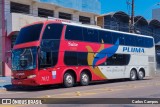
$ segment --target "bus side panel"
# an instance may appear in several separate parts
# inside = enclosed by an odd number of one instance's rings
[[[125,78],[129,78],[130,76],[130,72],[132,69],[136,69],[137,73],[140,69],[141,68],[143,68],[145,71],[146,76],[148,76],[149,71],[148,67],[149,69],[148,64],[148,56],[142,55],[144,56],[140,55],[131,55],[130,61],[128,65],[126,66],[125,73]]]

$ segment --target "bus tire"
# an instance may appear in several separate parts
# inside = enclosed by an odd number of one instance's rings
[[[87,86],[89,83],[90,78],[88,74],[86,72],[82,72],[80,76],[80,85],[85,86]]]
[[[144,71],[140,70],[139,69],[138,76],[138,80],[143,80],[145,73],[144,75]]]
[[[135,81],[137,78],[137,73],[135,69],[132,69],[130,73],[130,79],[131,81]]]
[[[64,87],[69,88],[69,87],[73,87],[73,86],[75,82],[75,81],[74,77],[72,73],[66,72],[68,73],[65,73],[64,77],[63,81],[64,79],[63,83]]]

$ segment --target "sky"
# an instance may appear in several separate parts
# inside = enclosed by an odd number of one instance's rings
[[[135,0],[135,16],[140,15],[147,19],[147,20],[151,20],[152,18],[152,9],[159,8],[160,8],[160,5],[157,5],[157,3],[160,3],[160,0]],[[127,13],[127,14],[129,13],[126,1],[130,1],[131,3],[131,0],[100,0],[101,4],[101,14],[109,13],[110,12],[123,11]]]

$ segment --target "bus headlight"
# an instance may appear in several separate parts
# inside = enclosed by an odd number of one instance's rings
[[[37,76],[35,75],[31,75],[27,77],[27,78],[31,79],[29,78],[35,78]]]

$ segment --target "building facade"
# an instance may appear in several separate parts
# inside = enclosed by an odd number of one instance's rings
[[[76,9],[81,11],[95,13],[100,14],[101,12],[101,4],[99,0],[40,0],[41,2],[52,3],[65,7]]]
[[[84,12],[74,9],[68,8],[61,6],[53,4],[46,2],[45,3],[38,0],[0,0],[0,25],[0,71],[0,75],[3,76],[10,76],[11,74],[11,51],[12,49],[20,28],[28,24],[30,24],[37,21],[47,20],[49,16],[50,17],[59,18],[69,20],[86,24],[90,24],[94,25],[95,23],[95,19],[98,15],[98,14],[86,12]]]

